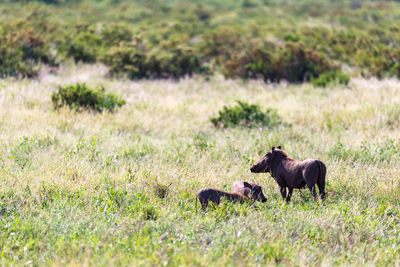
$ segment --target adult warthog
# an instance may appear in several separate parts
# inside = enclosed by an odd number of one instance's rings
[[[264,173],[269,172],[272,177],[273,177],[280,187],[282,198],[289,202],[294,188],[298,189],[303,188],[307,185],[313,195],[315,200],[317,199],[317,195],[315,186],[317,183],[321,199],[325,199],[326,196],[325,191],[325,185],[326,167],[324,163],[318,160],[312,159],[307,159],[303,161],[297,161],[290,157],[278,146],[278,148],[272,147],[272,151],[267,153],[264,157],[253,165],[250,169],[252,173]]]

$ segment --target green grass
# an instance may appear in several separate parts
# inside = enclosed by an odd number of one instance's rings
[[[400,77],[398,64],[400,4],[395,1],[272,0],[214,1],[186,0],[50,0],[22,1],[0,0],[0,92],[0,265],[11,266],[76,265],[185,266],[317,266],[326,265],[385,266],[400,265],[400,206],[399,202],[400,152],[400,80],[384,77]],[[249,167],[274,146],[280,146],[297,160],[312,158],[321,159],[327,166],[327,198],[324,203],[314,202],[308,190],[295,190],[290,204],[284,204],[274,180],[267,174],[251,174]],[[205,212],[201,210],[195,194],[206,186],[228,191],[236,180],[261,183],[268,201],[252,205],[224,203]],[[82,96],[81,101],[59,101],[56,110],[51,99],[61,88],[73,89],[72,99]],[[105,91],[89,88],[106,88],[111,97],[105,97]],[[114,112],[92,112],[90,108],[100,111],[108,108]],[[235,127],[215,127],[211,119],[217,124]],[[156,78],[161,80],[134,80],[142,78]],[[221,75],[242,80],[224,79]],[[300,83],[289,85],[286,80]]]
[[[0,80],[0,254],[0,263],[6,265],[169,265],[228,266],[291,265],[399,265],[399,183],[400,167],[397,106],[400,100],[399,81],[353,79],[347,87],[315,88],[311,85],[266,84],[256,81],[245,82],[214,77],[206,81],[200,78],[177,81],[142,81],[114,80],[102,75],[103,67],[82,65],[64,69],[58,75],[42,73],[41,80]],[[315,203],[307,190],[295,191],[290,205],[282,203],[277,185],[268,174],[251,174],[248,167],[274,145],[280,145],[295,159],[318,158],[327,164],[327,200],[323,203]],[[52,109],[51,95],[61,85],[86,82],[91,88],[103,85],[111,92],[122,96],[128,102],[113,113],[75,112],[67,108]],[[209,119],[225,106],[233,106],[237,100],[258,105],[263,109],[274,108],[291,127],[261,128],[215,128]],[[265,204],[257,203],[253,206],[225,203],[204,213],[194,199],[198,190],[207,187],[229,190],[236,179],[260,183],[268,200]]]

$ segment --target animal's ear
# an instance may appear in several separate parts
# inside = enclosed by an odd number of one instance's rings
[[[275,146],[273,146],[272,149],[273,152],[275,150]]]
[[[276,147],[279,149],[281,149],[281,146]]]

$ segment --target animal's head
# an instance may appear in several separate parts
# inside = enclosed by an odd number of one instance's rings
[[[263,203],[267,201],[267,198],[263,195],[262,188],[262,187],[256,184],[252,183],[251,184],[251,197],[253,200],[263,202]]]
[[[272,147],[272,148],[271,152],[266,153],[266,155],[254,164],[253,165],[250,169],[251,172],[256,173],[263,173],[270,172],[272,157],[275,151],[275,147]],[[279,146],[276,148],[280,150],[282,148]]]

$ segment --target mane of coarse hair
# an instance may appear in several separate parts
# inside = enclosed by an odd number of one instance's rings
[[[283,156],[283,158],[288,158],[286,159],[295,160],[287,154],[287,153],[280,149],[275,149],[274,152],[278,152],[279,154]]]

